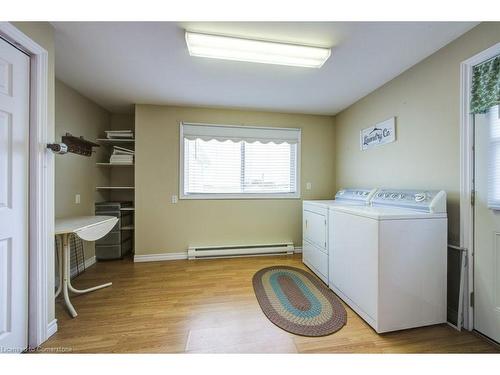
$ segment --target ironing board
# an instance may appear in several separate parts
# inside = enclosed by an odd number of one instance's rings
[[[111,216],[81,216],[57,219],[55,220],[55,235],[62,237],[62,251],[58,246],[59,264],[59,284],[55,296],[57,297],[62,291],[66,305],[73,319],[78,315],[69,298],[69,291],[78,294],[83,294],[107,287],[112,285],[111,282],[90,288],[82,290],[77,289],[72,286],[70,278],[70,253],[69,238],[70,234],[75,234],[84,241],[94,241],[99,239],[106,235],[116,225],[118,218]]]

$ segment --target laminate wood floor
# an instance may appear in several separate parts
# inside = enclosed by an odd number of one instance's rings
[[[301,262],[301,255],[290,256],[256,257],[189,261],[185,260],[144,263],[134,263],[129,259],[118,261],[100,262],[72,281],[77,288],[85,288],[109,281],[114,282],[112,287],[80,296],[73,296],[71,300],[79,314],[74,320],[70,318],[61,299],[56,302],[56,317],[58,321],[58,331],[41,348],[64,348],[73,352],[104,353],[158,353],[206,352],[233,353],[469,353],[500,352],[499,348],[471,332],[459,332],[446,325],[440,325],[408,330],[379,335],[347,306],[347,325],[338,332],[328,336],[316,338],[297,336],[284,331],[272,324],[262,312],[255,297],[251,281],[254,273],[264,267],[281,264],[307,269]]]

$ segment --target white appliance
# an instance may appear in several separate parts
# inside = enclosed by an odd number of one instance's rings
[[[303,257],[303,263],[307,265],[318,277],[326,283],[328,283],[328,245],[329,241],[328,236],[328,208],[331,206],[362,206],[368,204],[371,198],[375,194],[376,189],[343,189],[338,191],[335,196],[335,200],[312,200],[303,202],[303,245],[302,249]]]
[[[329,211],[329,236],[331,240],[329,251],[329,287],[379,333],[435,324],[446,322],[447,236],[446,193],[441,191],[379,190],[372,199],[371,206],[337,206]]]

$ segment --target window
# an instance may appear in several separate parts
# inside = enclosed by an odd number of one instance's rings
[[[489,156],[488,179],[488,207],[495,210],[500,210],[500,121],[499,106],[497,105],[490,108],[486,114],[486,123],[488,124],[490,132],[489,143]]]
[[[300,198],[299,183],[300,129],[254,127],[244,126],[210,125],[181,123],[180,170],[180,199],[283,198]]]

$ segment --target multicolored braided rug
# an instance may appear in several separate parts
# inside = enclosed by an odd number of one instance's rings
[[[294,267],[284,266],[275,266],[262,269],[253,276],[253,286],[258,301],[265,315],[277,326],[291,333],[306,336],[324,336],[336,332],[346,324],[346,311],[341,303],[335,295],[313,275],[303,270]]]

